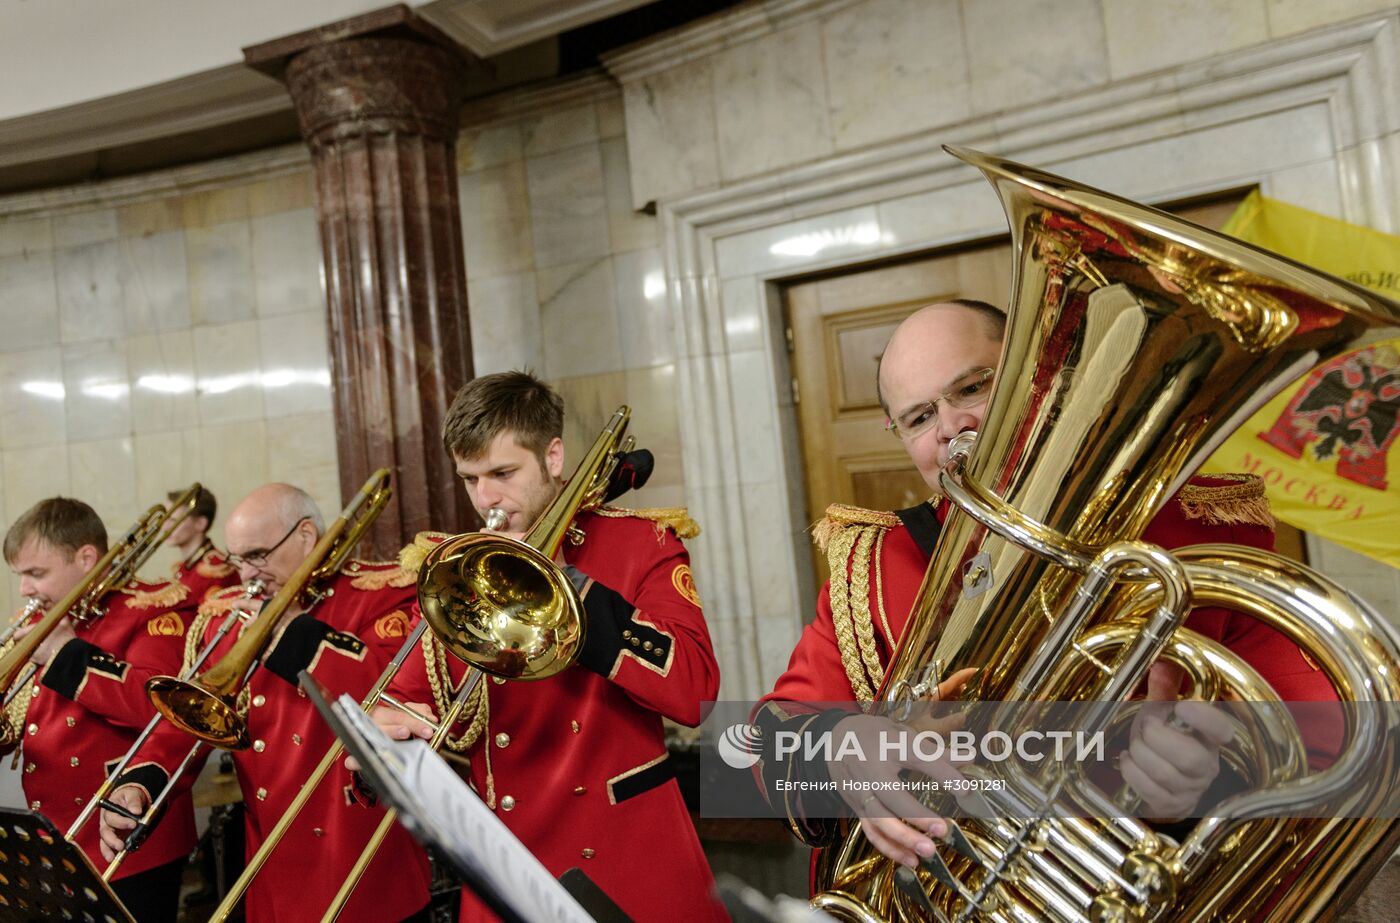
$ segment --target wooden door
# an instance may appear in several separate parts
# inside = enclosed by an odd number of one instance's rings
[[[784,291],[788,341],[790,349],[807,487],[806,510],[808,522],[817,522],[831,503],[846,503],[873,509],[894,510],[913,505],[928,497],[929,489],[909,461],[898,439],[886,431],[875,388],[876,360],[896,325],[922,304],[954,298],[973,298],[1004,306],[1008,303],[1011,260],[1009,243],[1004,239],[890,265],[858,269],[789,284]],[[1175,213],[1208,227],[1220,227],[1243,197],[1239,194],[1174,208]],[[1302,560],[1302,538],[1298,531],[1280,524],[1279,550]],[[813,548],[814,565],[819,582],[827,578],[825,558]]]

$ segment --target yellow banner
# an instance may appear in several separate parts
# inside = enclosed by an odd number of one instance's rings
[[[1400,337],[1376,343],[1323,364],[1254,414],[1206,463],[1204,471],[1254,473],[1263,478],[1277,518],[1400,568],[1400,450],[1390,453],[1400,432]],[[1222,229],[1229,234],[1346,279],[1394,299],[1400,299],[1400,237],[1361,227],[1260,196],[1252,192]]]

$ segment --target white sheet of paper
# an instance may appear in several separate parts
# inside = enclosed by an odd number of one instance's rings
[[[342,695],[335,708],[342,720],[368,741],[394,773],[380,795],[401,811],[401,822],[421,839],[433,844],[457,862],[489,881],[516,909],[524,919],[594,923],[581,906],[453,770],[421,740],[394,741],[385,736],[352,698]]]

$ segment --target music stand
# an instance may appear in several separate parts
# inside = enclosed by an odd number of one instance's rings
[[[37,923],[58,920],[70,920],[76,923],[134,923],[133,919],[83,851],[75,844],[65,839],[47,818],[40,814],[12,809],[0,809],[0,923]]]

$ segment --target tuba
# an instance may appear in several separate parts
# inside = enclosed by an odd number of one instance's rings
[[[1192,606],[1220,605],[1258,617],[1288,636],[1325,672],[1341,699],[1345,728],[1341,757],[1330,768],[1308,776],[1296,725],[1241,745],[1258,764],[1248,776],[1272,783],[1228,798],[1178,842],[1115,809],[1112,797],[1080,779],[1056,791],[1083,811],[1053,818],[1035,809],[1050,798],[1039,778],[1011,775],[1006,816],[960,820],[920,872],[893,868],[853,826],[817,859],[813,905],[844,920],[1064,921],[1318,919],[1345,907],[1400,842],[1394,815],[1400,641],[1382,616],[1327,578],[1274,554],[1231,545],[1195,546],[1170,554],[1138,540],[1150,520],[1222,441],[1252,413],[1315,365],[1395,330],[1400,306],[1356,286],[1145,206],[1012,162],[968,150],[946,148],[990,179],[1008,215],[1016,263],[1001,367],[982,431],[955,439],[941,482],[951,507],[903,637],[881,685],[880,700],[898,716],[956,669],[980,668],[963,697],[988,703],[1123,702],[1159,657],[1179,665],[1200,697],[1278,702],[1276,694],[1235,654],[1180,625]],[[1331,816],[1281,817],[1323,804],[1339,808]]]

